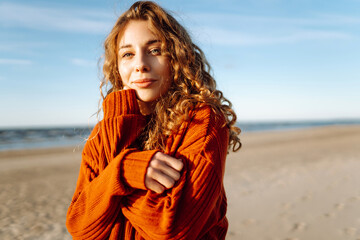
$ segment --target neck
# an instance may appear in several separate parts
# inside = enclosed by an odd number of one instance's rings
[[[138,100],[138,104],[140,109],[141,114],[147,116],[145,115],[150,115],[154,110],[156,102],[144,102],[140,100]]]

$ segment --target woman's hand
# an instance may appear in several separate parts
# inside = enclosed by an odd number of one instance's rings
[[[145,186],[149,189],[157,193],[162,193],[165,189],[169,189],[173,187],[175,183],[180,177],[180,173],[183,167],[183,163],[181,159],[177,159],[170,156],[161,152],[157,152],[152,158],[147,169],[145,177]]]

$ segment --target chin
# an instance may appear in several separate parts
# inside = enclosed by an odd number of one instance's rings
[[[138,99],[142,101],[143,102],[152,102],[157,100],[160,96],[159,94],[154,94],[144,93],[138,92]]]

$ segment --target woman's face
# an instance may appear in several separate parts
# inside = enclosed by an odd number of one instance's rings
[[[124,32],[119,41],[118,64],[118,68],[124,89],[135,89],[138,97],[141,101],[148,103],[155,101],[162,95],[168,91],[171,83],[171,73],[169,59],[161,53],[161,43],[158,37],[151,32],[148,26],[148,21],[140,21],[131,20],[126,26]]]

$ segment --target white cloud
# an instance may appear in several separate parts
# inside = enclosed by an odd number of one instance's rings
[[[279,34],[268,34],[264,33],[263,35],[257,34],[246,33],[234,30],[227,30],[216,28],[203,28],[196,31],[203,33],[197,35],[200,42],[221,45],[239,46],[260,45],[278,44],[285,43],[293,43],[303,41],[326,40],[333,39],[342,40],[346,40],[353,39],[351,35],[346,33],[334,31],[296,30],[283,33]]]
[[[33,63],[33,62],[29,60],[19,59],[0,59],[0,64],[9,65],[29,65]]]
[[[94,61],[84,59],[74,58],[75,59],[71,59],[71,63],[77,66],[86,67],[95,67],[97,63]]]
[[[41,52],[45,48],[51,47],[53,43],[49,41],[41,41],[37,42],[31,41],[27,41],[23,39],[18,40],[20,41],[7,41],[3,40],[2,42],[0,39],[0,50],[4,55],[5,57],[5,53],[17,53],[17,55],[22,55],[22,56],[31,54],[29,55],[37,54],[40,50]]]
[[[109,15],[109,13],[99,10],[96,11],[92,10],[60,8],[53,8],[39,7],[20,4],[6,3],[0,3],[0,23],[4,26],[18,26],[33,29],[59,31],[76,32],[80,33],[101,34],[105,33],[110,30],[113,23],[113,16]]]
[[[201,23],[207,22],[214,23],[226,23],[231,26],[236,25],[248,25],[252,26],[260,24],[264,25],[275,24],[281,25],[302,26],[328,26],[351,25],[356,25],[360,24],[360,17],[356,16],[350,16],[337,14],[325,13],[319,13],[315,14],[311,17],[302,18],[294,17],[276,17],[256,16],[235,14],[215,13],[204,13],[201,12],[197,13],[192,13],[186,14],[189,18]]]
[[[335,14],[328,14],[320,13],[319,16],[320,17],[323,19],[323,24],[340,25],[359,25],[360,23],[360,17],[356,16],[351,16]]]
[[[303,41],[330,40],[348,40],[356,38],[355,32],[350,29],[352,27],[357,28],[356,24],[360,24],[360,17],[347,16],[327,14],[318,14],[313,17],[305,18],[277,17],[252,16],[231,14],[215,13],[193,13],[188,15],[187,23],[193,23],[188,26],[195,38],[200,40],[201,43],[207,43],[219,45],[229,45],[233,46],[252,45],[263,45],[289,43],[294,43]],[[344,26],[350,26],[350,28],[344,28]]]

